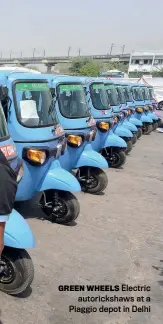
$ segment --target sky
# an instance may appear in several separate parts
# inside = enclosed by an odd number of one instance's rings
[[[106,54],[110,52],[111,44],[114,42],[113,53],[121,53],[123,44],[125,47],[125,52],[128,53],[133,50],[163,50],[162,18],[163,14],[163,1],[159,0],[151,1],[151,6],[149,0],[71,0],[6,0],[1,2],[0,29],[0,38],[1,42],[0,53],[3,57],[9,57],[11,52],[12,57],[33,55],[33,50],[35,47],[35,56],[43,55],[45,49],[46,56],[52,56],[67,55],[70,46],[70,55],[78,55],[80,47],[81,55]]]

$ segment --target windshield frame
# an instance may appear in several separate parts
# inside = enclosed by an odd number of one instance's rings
[[[155,95],[154,88],[152,87],[148,87],[150,100],[155,99]],[[153,94],[152,96],[150,95]]]
[[[136,99],[133,93],[133,89],[137,89],[137,87],[139,91],[140,89],[140,93],[142,97],[141,87],[139,86],[133,86],[132,88],[132,92],[134,101],[143,101],[144,103],[144,101],[143,97],[138,99]]]
[[[0,104],[0,111],[2,108],[3,118],[4,116],[4,121],[6,124],[8,134],[6,136],[0,137],[0,142],[5,142],[5,141],[10,139],[11,137],[10,133],[9,132],[7,121],[5,115],[3,107],[1,101]],[[1,119],[1,115],[0,117]]]
[[[133,98],[131,88],[130,90],[130,86],[126,85],[123,86],[123,87],[126,92],[129,92],[129,96],[132,98],[129,100],[127,100],[125,93],[124,91],[124,97],[125,95],[126,102],[133,102]]]
[[[119,100],[121,95],[121,98],[123,95],[124,99],[124,102],[121,102],[120,100],[120,105],[122,105],[126,104],[126,100],[124,92],[124,88],[123,85],[116,85],[118,84],[115,85],[117,90]],[[122,89],[122,93],[119,94],[118,91],[118,89]]]
[[[80,82],[70,82],[66,81],[68,82],[59,82],[56,87],[56,99],[59,107],[59,111],[62,116],[67,119],[82,119],[91,117],[91,112],[89,112],[89,107],[86,96],[83,84]],[[61,107],[61,103],[59,97],[59,86],[61,86],[62,85],[80,85],[82,86],[85,98],[87,107],[87,115],[86,115],[82,117],[77,116],[75,117],[72,116],[68,117],[67,115],[65,116],[62,111]]]
[[[150,94],[149,94],[149,90],[148,87],[145,87],[145,86],[141,87],[141,92],[143,90],[145,95],[145,98],[144,98],[144,95],[143,97],[145,102],[146,100],[150,100]],[[148,95],[149,97],[147,98],[147,92],[146,91],[148,91]],[[143,95],[143,94],[142,95]]]
[[[118,101],[118,95],[116,87],[114,84],[105,84],[106,92],[108,97],[108,101],[110,105],[110,107],[116,107],[120,105],[120,103]],[[116,98],[117,100],[115,104],[115,101],[113,105],[111,104],[110,103],[109,96],[107,90],[111,89],[112,90],[113,89],[116,94]]]
[[[93,107],[97,110],[100,111],[106,110],[110,110],[111,108],[109,105],[108,95],[106,91],[105,84],[102,82],[95,82],[97,81],[93,82],[89,85],[90,95]],[[105,90],[107,102],[108,104],[108,106],[101,109],[97,107],[94,105],[94,101],[93,97],[92,92],[93,85],[103,85],[104,90]]]
[[[55,127],[58,123],[59,125],[59,120],[57,123],[53,122],[52,124],[46,124],[42,125],[30,126],[27,125],[22,122],[19,113],[18,104],[16,96],[16,85],[20,83],[45,83],[49,86],[49,91],[51,95],[50,86],[48,85],[48,81],[45,79],[46,80],[40,79],[18,79],[14,81],[13,80],[12,89],[13,100],[15,108],[15,110],[14,108],[16,114],[17,122],[18,120],[19,124],[26,128],[32,129],[50,127]],[[56,115],[57,117],[57,113],[56,111]],[[51,96],[52,98],[52,95]]]

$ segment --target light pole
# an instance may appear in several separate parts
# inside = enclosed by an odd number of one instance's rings
[[[79,58],[81,54],[81,49],[79,48],[78,54],[79,52]]]
[[[12,50],[10,50],[10,59],[11,61],[12,54]]]
[[[112,54],[113,47],[116,45],[113,43],[111,44],[110,53],[110,57]]]
[[[122,56],[123,56],[126,45],[123,45],[122,48]]]
[[[22,59],[22,52],[21,50],[20,56]]]
[[[34,48],[33,51],[33,58],[34,58],[36,50],[36,48]]]
[[[71,46],[69,46],[68,51],[68,59],[70,55]]]
[[[45,57],[45,53],[46,53],[44,48],[43,57]]]

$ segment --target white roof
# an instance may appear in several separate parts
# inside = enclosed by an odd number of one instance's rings
[[[15,67],[11,66],[2,66],[4,67],[0,67],[0,70],[8,70],[15,71],[20,72],[18,71],[23,72],[28,72],[41,74],[42,73],[36,70],[27,68],[14,66]]]

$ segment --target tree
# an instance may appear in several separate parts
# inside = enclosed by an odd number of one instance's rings
[[[157,77],[163,77],[163,68],[160,69],[152,71],[152,76]]]
[[[127,73],[128,71],[128,63],[127,65],[121,62],[114,61],[110,61],[106,63],[104,63],[103,67],[104,71],[103,72],[111,70],[116,70]]]
[[[94,77],[99,76],[100,72],[100,65],[93,60],[88,58],[78,58],[73,60],[70,68],[70,72],[75,75],[91,76]]]
[[[100,66],[96,63],[92,61],[93,62],[90,62],[86,64],[82,67],[80,69],[79,74],[84,76],[97,77],[100,75]]]

